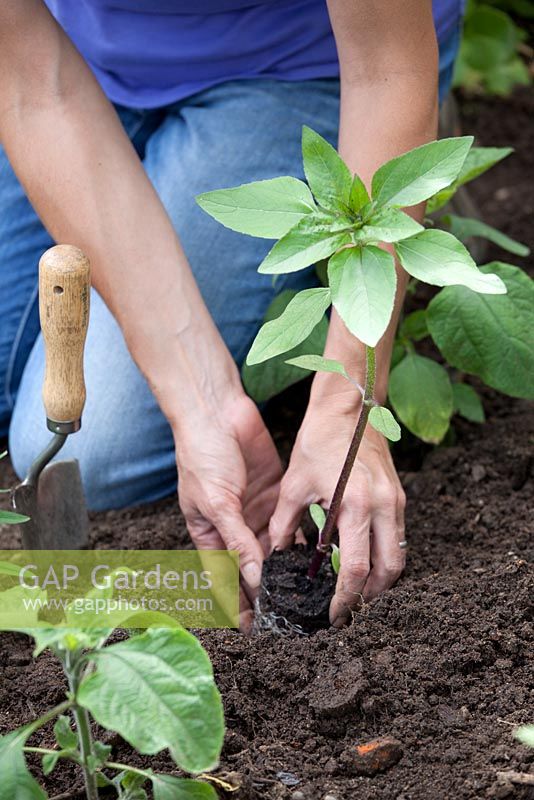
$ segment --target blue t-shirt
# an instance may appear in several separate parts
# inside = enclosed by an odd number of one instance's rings
[[[132,107],[151,108],[167,105],[224,81],[259,77],[283,80],[301,80],[339,76],[339,68],[336,48],[325,0],[149,0],[46,0],[47,5],[91,67],[107,96],[114,102]],[[462,0],[433,0],[434,19],[439,41],[444,41],[458,24],[462,14]]]

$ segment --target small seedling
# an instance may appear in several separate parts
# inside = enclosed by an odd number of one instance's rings
[[[107,730],[116,732],[141,754],[152,755],[168,749],[175,763],[186,772],[197,774],[216,767],[222,745],[224,730],[222,705],[208,656],[196,638],[182,628],[154,628],[125,640],[107,644],[111,630],[48,628],[26,630],[36,640],[35,657],[47,648],[56,655],[62,664],[68,683],[66,699],[37,719],[0,738],[0,800],[46,800],[47,796],[26,766],[25,753],[41,756],[43,774],[48,776],[62,759],[75,762],[83,773],[87,800],[98,800],[100,787],[122,800],[148,800],[144,786],[150,783],[154,800],[216,800],[216,793],[208,783],[142,769],[111,760],[111,746],[92,737],[91,719]],[[55,748],[27,746],[28,739],[44,725],[54,720]]]
[[[307,184],[293,177],[281,177],[199,195],[197,201],[203,209],[232,230],[254,236],[279,239],[259,266],[260,274],[287,274],[310,267],[327,258],[327,286],[302,290],[292,298],[281,315],[262,326],[246,359],[249,365],[262,363],[294,349],[308,337],[332,304],[354,338],[365,345],[366,364],[364,384],[362,388],[339,361],[316,355],[301,355],[289,360],[290,364],[310,371],[337,372],[361,394],[361,407],[354,434],[322,528],[308,575],[313,578],[330,546],[342,500],[367,423],[388,438],[397,441],[401,431],[390,410],[377,404],[374,395],[376,368],[375,348],[391,322],[397,285],[394,255],[380,245],[391,245],[397,258],[411,278],[439,286],[462,286],[478,294],[497,295],[506,294],[506,286],[497,273],[479,270],[464,245],[449,231],[425,228],[401,209],[420,204],[451,186],[459,177],[474,139],[469,136],[445,139],[420,146],[382,165],[373,176],[370,193],[358,175],[353,176],[334,148],[312,129],[304,127],[302,140],[303,166]],[[410,382],[418,382],[415,371]]]
[[[340,566],[340,550],[338,546],[334,543],[332,543],[331,548],[331,566],[337,576],[339,574]]]
[[[534,748],[534,725],[525,725],[516,729],[514,732],[514,737],[524,744],[529,747]]]
[[[326,514],[323,508],[317,504],[310,504],[309,511],[310,515],[317,528],[318,536],[320,536],[326,521]],[[331,566],[335,574],[338,575],[340,567],[340,551],[339,546],[332,542],[330,546],[331,550],[330,557]]]

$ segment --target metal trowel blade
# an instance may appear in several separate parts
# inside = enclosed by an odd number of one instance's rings
[[[12,502],[16,511],[29,517],[29,521],[20,524],[23,548],[35,550],[42,549],[48,550],[83,549],[88,546],[89,525],[79,466],[77,460],[65,460],[50,463],[42,470],[36,486],[22,483],[12,491]]]

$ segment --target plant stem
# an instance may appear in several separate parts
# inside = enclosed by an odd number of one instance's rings
[[[32,733],[34,732],[47,723],[64,712],[69,710],[73,704],[71,700],[67,700],[51,709],[32,723],[30,725]]]
[[[362,405],[352,440],[336,486],[323,528],[320,532],[316,551],[309,567],[308,576],[311,581],[315,578],[328,549],[334,532],[342,501],[363,436],[373,401],[376,372],[375,349],[366,345],[366,377]]]
[[[107,768],[116,770],[121,771],[127,771],[144,777],[150,780],[153,774],[149,771],[133,767],[129,765],[124,764],[117,762],[105,762],[104,766]]]
[[[74,702],[71,710],[74,718],[78,739],[81,758],[81,765],[84,777],[87,800],[98,800],[98,790],[95,771],[91,769],[88,763],[89,756],[93,754],[92,739],[88,714],[86,710]],[[67,653],[64,662],[64,666],[67,676],[70,689],[75,699],[80,681],[78,674],[78,665],[75,661],[73,665],[71,654]]]
[[[27,753],[32,753],[40,755],[55,755],[65,751],[60,751],[56,750],[38,747],[24,746],[23,751]],[[80,759],[74,753],[66,755],[66,753],[59,756],[62,758],[64,758],[74,762],[80,765]]]

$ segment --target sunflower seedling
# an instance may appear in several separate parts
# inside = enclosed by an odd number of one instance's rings
[[[375,401],[376,347],[391,322],[397,286],[395,258],[412,278],[441,287],[463,286],[474,293],[492,295],[506,294],[506,286],[497,273],[479,270],[464,245],[450,231],[426,229],[402,209],[420,204],[454,184],[460,174],[473,142],[473,136],[456,137],[428,143],[386,162],[375,172],[369,191],[358,175],[354,176],[333,147],[317,133],[305,126],[302,137],[303,169],[307,183],[292,177],[280,177],[198,195],[197,203],[214,218],[234,231],[277,241],[259,266],[259,273],[272,275],[287,274],[306,269],[327,259],[327,286],[303,289],[291,299],[280,316],[265,323],[254,340],[246,364],[259,364],[288,352],[300,345],[323,319],[331,304],[350,332],[365,348],[365,376],[350,376],[341,362],[312,353],[289,359],[291,365],[311,371],[335,372],[352,383],[362,398],[354,434],[318,538],[317,551],[309,568],[309,578],[315,577],[325,553],[329,550],[342,500],[367,423],[392,441],[400,437],[400,428],[389,410]],[[314,274],[310,269],[310,284]]]

